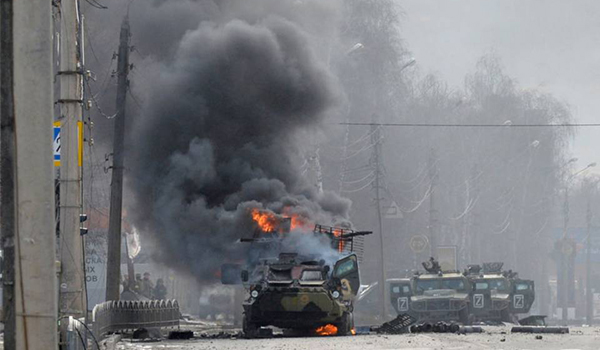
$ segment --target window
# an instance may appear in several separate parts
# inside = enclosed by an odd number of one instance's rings
[[[418,280],[416,284],[416,287],[417,291],[422,292],[430,290],[434,290],[439,289],[439,280]]]
[[[345,261],[338,265],[337,269],[335,271],[335,277],[338,277],[343,276],[355,270],[355,262],[353,259],[349,259]]]
[[[271,281],[286,281],[291,280],[291,270],[286,270],[280,271],[272,269],[269,272],[268,276],[268,280]]]
[[[461,279],[444,279],[446,280],[442,280],[442,289],[462,290],[465,288],[465,284],[463,280]]]
[[[475,285],[475,289],[478,290],[487,290],[489,287],[488,283],[484,282],[476,282]]]
[[[517,283],[516,286],[516,290],[519,291],[528,290],[529,288],[528,284],[524,283]]]
[[[305,270],[304,272],[303,270],[300,280],[303,281],[321,281],[323,280],[321,271],[315,270]]]
[[[507,291],[508,289],[508,284],[506,280],[502,279],[494,279],[489,281],[491,291],[492,290],[503,291]]]
[[[411,291],[410,290],[409,286],[405,285],[401,286],[397,286],[397,285],[392,287],[392,292],[396,294],[403,293],[403,294],[407,294]]]

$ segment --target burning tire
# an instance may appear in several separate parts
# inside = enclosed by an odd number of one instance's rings
[[[351,313],[345,313],[342,317],[342,322],[341,322],[337,325],[338,329],[337,335],[344,336],[352,334],[352,330],[354,327],[353,314]]]

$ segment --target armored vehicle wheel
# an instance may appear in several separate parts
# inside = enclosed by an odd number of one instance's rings
[[[469,309],[465,307],[459,311],[459,322],[463,324],[464,325],[470,325],[473,323],[474,319],[474,315],[470,315],[468,310]]]
[[[343,336],[351,334],[352,330],[354,327],[353,314],[351,313],[344,313],[342,320],[337,326],[338,327],[338,331],[337,335]]]
[[[509,308],[508,307],[500,311],[501,317],[501,322],[512,322],[511,316],[509,310]]]
[[[242,329],[244,337],[248,339],[256,338],[258,335],[259,331],[259,327],[255,324],[249,321],[246,316],[244,316],[243,321]]]

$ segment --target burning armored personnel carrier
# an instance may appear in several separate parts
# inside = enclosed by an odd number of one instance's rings
[[[354,326],[353,317],[353,302],[360,286],[359,265],[360,243],[354,240],[372,232],[358,232],[353,230],[316,225],[311,232],[300,233],[300,235],[313,235],[319,242],[329,245],[325,248],[331,253],[324,256],[323,252],[290,251],[282,248],[287,232],[259,236],[241,240],[250,244],[253,251],[258,252],[259,258],[247,264],[241,272],[241,281],[247,291],[247,297],[243,303],[243,334],[250,339],[261,334],[261,327],[273,326],[281,329],[310,334],[335,335],[351,334]],[[278,252],[277,256],[273,257],[273,251]],[[222,276],[231,275],[225,272]]]
[[[243,331],[246,337],[255,337],[260,327],[269,326],[300,331],[342,335],[350,334],[353,328],[353,301],[359,286],[358,260],[354,253],[337,261],[332,270],[322,261],[307,260],[295,254],[283,253],[276,260],[267,262],[255,268],[251,279],[244,274],[242,278],[247,284],[249,295],[243,304],[244,312]]]

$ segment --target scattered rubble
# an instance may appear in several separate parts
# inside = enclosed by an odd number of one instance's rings
[[[199,334],[198,338],[203,339],[234,339],[243,338],[243,334],[240,332],[226,332],[220,331],[222,332],[214,333],[203,333]]]
[[[173,331],[169,332],[168,339],[172,339],[172,340],[176,339],[183,340],[191,339],[195,336],[194,335],[193,331],[189,330],[175,330],[177,331]]]
[[[388,322],[382,324],[381,326],[371,329],[378,334],[399,334],[408,333],[410,327],[416,320],[415,318],[407,314],[400,314],[394,319]]]

